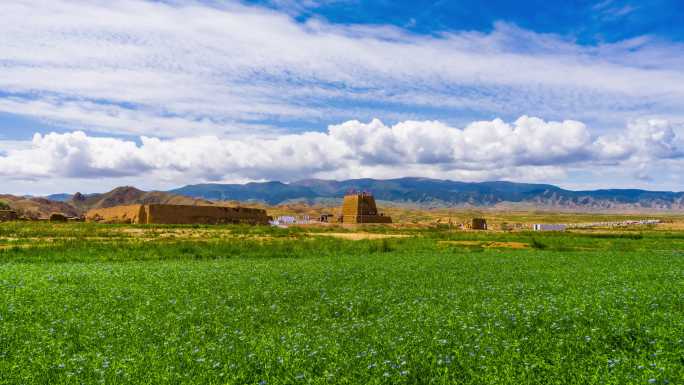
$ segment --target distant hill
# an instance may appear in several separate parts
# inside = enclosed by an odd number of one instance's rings
[[[46,196],[45,198],[52,201],[59,202],[65,202],[70,200],[74,196],[71,194],[61,193],[63,194],[54,194]]]
[[[126,186],[116,188],[109,192],[101,194],[91,194],[85,195],[78,193],[73,195],[67,202],[82,212],[95,208],[103,208],[121,205],[140,204],[167,204],[190,205],[211,205],[215,203],[204,199],[201,199],[159,191],[146,192],[130,186]]]
[[[574,191],[547,184],[531,184],[500,181],[472,183],[422,178],[401,178],[388,180],[360,179],[337,181],[311,179],[288,183],[273,182],[240,184],[208,184],[188,185],[168,192],[198,198],[221,200],[258,201],[273,205],[295,200],[314,201],[320,199],[340,198],[349,190],[370,191],[380,200],[419,205],[425,207],[522,207],[554,209],[589,210],[684,210],[684,192],[662,192],[631,189],[619,189],[584,191]]]

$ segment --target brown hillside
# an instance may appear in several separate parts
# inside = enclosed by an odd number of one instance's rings
[[[10,195],[0,195],[0,200],[8,203],[11,208],[19,213],[20,216],[28,218],[39,219],[48,219],[52,213],[61,213],[68,217],[75,217],[81,215],[78,209],[68,203],[52,201],[44,198],[26,197],[21,197]]]
[[[120,205],[143,204],[205,205],[214,205],[210,201],[171,194],[163,192],[146,192],[130,186],[116,188],[108,193],[85,195],[79,193],[75,194],[71,201],[64,202],[52,201],[45,198],[29,197],[22,197],[10,195],[0,195],[0,200],[5,202],[22,217],[37,219],[48,219],[52,213],[61,213],[68,217],[77,217],[94,208],[106,208]]]

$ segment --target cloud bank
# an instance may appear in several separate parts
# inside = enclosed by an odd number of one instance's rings
[[[290,180],[309,177],[333,178],[422,176],[467,180],[500,179],[538,181],[572,180],[584,183],[620,181],[624,187],[637,180],[680,189],[684,182],[680,126],[684,119],[684,45],[645,36],[615,43],[583,46],[561,36],[534,33],[502,22],[486,33],[462,31],[419,35],[384,25],[337,25],[312,17],[302,24],[294,19],[298,6],[314,7],[316,2],[279,2],[293,13],[282,12],[231,2],[121,0],[116,2],[65,0],[15,0],[0,3],[0,147],[0,182],[8,189],[31,193],[42,183],[57,191],[69,188],[71,181],[97,178],[119,183],[149,182],[148,186],[206,181]],[[6,114],[27,118],[35,127],[3,130]],[[31,142],[23,141],[29,133],[39,132]]]
[[[137,142],[120,139],[89,136],[83,132],[36,134],[29,147],[9,148],[0,157],[0,175],[9,178],[75,178],[147,176],[164,180],[292,180],[314,176],[325,177],[371,175],[404,175],[409,174],[439,177],[461,176],[479,178],[527,176],[540,177],[561,173],[565,168],[616,165],[634,167],[659,161],[684,158],[684,144],[671,123],[661,120],[644,120],[632,122],[622,135],[594,135],[583,122],[569,120],[558,122],[523,116],[510,124],[499,119],[474,122],[462,128],[453,127],[438,121],[407,121],[388,126],[376,119],[364,124],[356,120],[330,126],[326,132],[307,132],[268,138],[252,137],[238,140],[207,136],[167,139],[143,136]]]

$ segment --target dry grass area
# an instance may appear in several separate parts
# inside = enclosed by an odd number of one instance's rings
[[[523,230],[530,229],[532,224],[540,223],[563,224],[571,224],[601,222],[617,222],[629,220],[658,219],[664,222],[655,229],[672,230],[684,230],[684,213],[660,212],[626,213],[595,213],[560,211],[526,210],[511,210],[498,208],[486,209],[454,208],[435,208],[429,209],[417,207],[394,205],[383,202],[378,202],[378,208],[380,212],[392,217],[394,223],[390,227],[397,228],[405,228],[422,227],[438,225],[451,225],[455,227],[462,223],[466,223],[474,217],[482,217],[486,219],[490,230],[499,230],[503,227],[516,227]],[[270,207],[258,206],[266,209],[271,216],[287,215],[300,216],[307,215],[314,219],[318,218],[321,214],[332,214],[336,216],[340,214],[340,208],[320,205],[308,205],[301,203]]]
[[[658,229],[674,231],[680,231],[684,230],[684,220],[677,220],[675,221],[662,223],[657,226]]]
[[[657,228],[670,229],[684,229],[684,214],[664,213],[623,214],[607,213],[583,213],[539,211],[512,211],[488,210],[452,209],[434,209],[430,210],[390,208],[384,211],[399,223],[431,225],[439,224],[444,225],[456,225],[467,222],[474,217],[482,217],[486,219],[491,230],[500,230],[504,224],[510,227],[518,226],[525,229],[536,223],[569,224],[600,222],[615,222],[631,220],[658,219],[664,222]]]

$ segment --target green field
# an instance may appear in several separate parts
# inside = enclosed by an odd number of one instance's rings
[[[565,233],[482,233],[450,231],[446,228],[402,229],[371,227],[365,230],[377,235],[399,233],[409,237],[355,240],[315,235],[311,231],[358,232],[350,229],[275,229],[255,227],[146,227],[84,224],[0,223],[0,384],[181,384],[405,384],[684,384],[684,232],[644,231]]]

